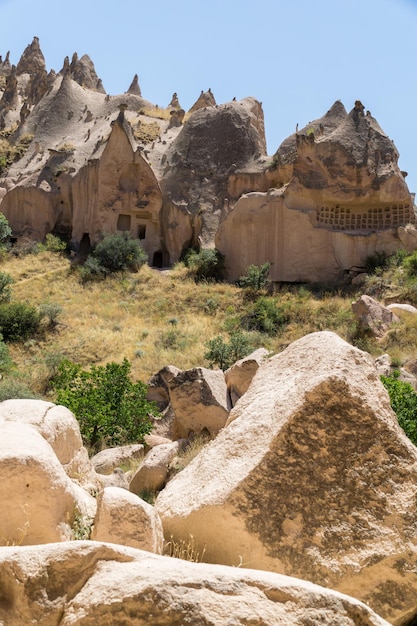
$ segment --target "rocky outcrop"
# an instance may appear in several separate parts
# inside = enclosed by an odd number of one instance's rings
[[[105,623],[120,626],[133,622],[138,625],[187,624],[267,624],[271,626],[299,626],[304,623],[313,626],[390,626],[365,605],[352,598],[310,583],[272,573],[191,563],[110,544],[83,541],[28,548],[11,547],[0,549],[0,585],[3,600],[0,604],[0,621],[10,626],[25,626],[30,623],[43,623],[51,626],[76,624],[83,625]]]
[[[231,400],[232,406],[234,406],[238,400],[247,390],[260,365],[267,360],[269,353],[265,348],[259,348],[259,349],[247,356],[239,360],[226,370],[224,374],[227,387]]]
[[[144,550],[158,554],[162,554],[164,538],[161,521],[154,507],[128,491],[114,487],[108,487],[99,493],[97,497],[97,511],[91,537],[94,541],[101,541],[119,544]]]
[[[266,183],[271,190],[252,188],[253,193],[242,194],[225,218],[216,237],[216,247],[227,256],[229,277],[232,281],[244,274],[247,266],[271,262],[271,279],[275,281],[303,281],[338,280],[354,268],[364,268],[366,257],[382,249],[390,254],[399,246],[414,248],[416,243],[402,231],[406,223],[415,224],[413,203],[403,176],[398,166],[398,153],[394,145],[371,115],[365,114],[359,104],[348,114],[341,102],[336,102],[326,115],[308,125],[284,141],[274,156],[268,171]],[[255,246],[251,244],[255,236],[263,244]],[[239,188],[239,180],[234,180],[234,189]]]
[[[102,474],[109,474],[122,465],[128,465],[131,463],[142,459],[144,455],[144,446],[141,444],[130,444],[113,448],[105,449],[93,456],[91,461],[96,471]]]
[[[136,73],[127,91],[128,94],[132,94],[138,96],[142,96],[141,91],[138,80],[138,76]]]
[[[237,565],[240,558],[253,568],[266,569],[304,578],[351,594],[364,601],[389,620],[399,623],[408,615],[416,615],[417,553],[415,544],[414,503],[417,496],[417,451],[400,428],[370,356],[351,346],[329,331],[305,336],[260,367],[248,390],[232,410],[227,425],[184,470],[171,480],[157,498],[156,507],[161,516],[166,536],[173,535],[176,540],[186,539],[191,533],[198,545],[206,546],[205,560]]]
[[[38,37],[34,37],[32,43],[26,47],[16,67],[16,74],[19,75],[26,73],[30,75],[39,75],[46,71],[45,59],[41,50]]]
[[[192,106],[189,111],[189,113],[193,113],[198,110],[203,108],[216,106],[216,102],[213,94],[210,88],[209,90],[205,92],[202,90],[200,95],[196,102]]]
[[[70,62],[68,57],[65,58],[63,67],[60,73],[63,75],[68,75],[82,87],[101,93],[106,93],[100,80],[96,73],[94,65],[90,57],[85,54],[80,59],[75,51]]]
[[[140,496],[146,493],[154,493],[161,490],[166,484],[168,477],[170,463],[178,454],[184,445],[184,441],[181,440],[155,446],[146,456],[136,471],[131,479],[129,487],[130,491]]]
[[[352,311],[357,322],[359,328],[363,331],[367,332],[376,337],[382,337],[391,327],[395,323],[399,323],[399,318],[394,312],[367,295],[362,295],[356,302],[352,303]]]

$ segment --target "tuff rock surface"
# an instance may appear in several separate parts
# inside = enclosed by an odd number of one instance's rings
[[[161,516],[166,536],[185,539],[191,534],[199,546],[206,546],[205,560],[237,566],[240,561],[253,568],[269,570],[307,579],[353,595],[364,601],[380,614],[398,624],[409,614],[417,615],[417,554],[415,512],[417,493],[417,451],[400,428],[370,356],[346,343],[332,332],[318,332],[298,340],[259,368],[248,390],[232,410],[225,427],[180,474],[173,478],[159,495],[155,505]]]
[[[41,623],[45,626],[95,626],[99,623],[115,626],[136,625],[179,626],[183,624],[230,626],[241,624],[267,624],[271,626],[379,626],[388,626],[388,622],[380,618],[365,605],[350,597],[303,581],[273,573],[186,562],[112,544],[82,541],[33,547],[0,548],[0,622],[12,626],[26,626],[30,623]]]
[[[143,99],[136,75],[125,95],[107,96],[88,55],[67,57],[60,73],[47,72],[37,37],[23,54],[16,67],[11,64],[9,54],[0,63],[0,130],[23,156],[0,171],[0,209],[9,220],[16,236],[40,240],[50,231],[72,241],[74,251],[87,250],[106,232],[124,231],[139,239],[149,256],[149,263],[158,267],[175,263],[188,248],[217,247],[226,257],[229,280],[243,276],[248,265],[272,262],[271,281],[337,281],[347,274],[353,277],[364,269],[367,256],[383,251],[389,254],[399,248],[417,249],[414,203],[398,164],[398,152],[390,139],[358,100],[349,114],[339,101],[323,116],[287,138],[272,157],[267,157],[262,104],[252,97],[217,105],[211,90],[202,92],[187,115],[175,93],[166,110]]]

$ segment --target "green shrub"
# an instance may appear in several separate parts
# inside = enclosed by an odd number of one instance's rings
[[[0,214],[0,240],[1,244],[4,244],[5,240],[9,238],[12,233],[12,229],[10,228],[9,223],[6,217],[1,213]]]
[[[98,243],[93,252],[93,256],[98,262],[100,266],[108,272],[115,272],[125,270],[137,270],[147,262],[147,255],[139,241],[131,238],[130,234],[126,233],[117,233],[105,235],[102,240]]]
[[[242,320],[248,330],[259,331],[271,335],[275,335],[281,326],[288,322],[289,318],[288,314],[281,308],[277,306],[276,298],[270,297],[266,297],[262,296],[256,300],[252,308],[252,311],[246,316]]]
[[[100,263],[98,259],[91,255],[89,255],[86,260],[83,266],[79,270],[81,281],[83,283],[91,282],[100,281],[104,279],[107,273],[105,269]]]
[[[45,242],[43,246],[46,251],[53,252],[61,253],[66,250],[67,246],[66,242],[61,240],[58,236],[53,235],[52,233],[48,233],[45,238]]]
[[[391,376],[389,377],[381,376],[382,381],[389,394],[391,406],[396,414],[401,427],[412,442],[417,446],[417,394],[409,383],[399,380],[398,376]]]
[[[62,308],[59,304],[55,303],[46,303],[40,305],[39,309],[40,319],[46,319],[48,329],[55,329],[58,324],[58,317],[62,312]]]
[[[203,281],[219,281],[223,280],[225,272],[225,258],[217,249],[203,249],[199,252],[193,250],[188,253],[185,258],[185,263],[194,279],[198,282]]]
[[[366,270],[368,274],[373,274],[377,270],[386,268],[388,265],[388,255],[383,251],[379,251],[381,252],[376,251],[375,253],[368,256],[365,261],[366,266]]]
[[[15,282],[13,278],[8,274],[0,271],[0,302],[9,302],[11,297],[12,290],[11,289],[11,285]]]
[[[414,252],[404,260],[404,266],[406,270],[406,272],[408,276],[413,278],[417,276],[417,251],[415,252]]]
[[[0,402],[10,399],[39,399],[39,396],[33,393],[31,389],[23,382],[18,379],[12,377],[8,378],[5,377],[0,380]]]
[[[271,263],[266,263],[258,266],[256,265],[249,265],[246,270],[246,275],[239,278],[237,282],[238,286],[255,291],[263,290],[268,288],[270,281],[268,278],[269,272],[271,267]]]
[[[227,344],[220,335],[208,341],[205,345],[207,349],[203,357],[209,362],[210,367],[217,366],[224,371],[237,361],[250,353],[253,348],[249,336],[242,332],[238,331],[230,334],[230,340]]]
[[[155,404],[147,401],[147,386],[141,382],[133,383],[129,378],[131,366],[128,360],[124,359],[121,365],[114,362],[101,366],[93,366],[90,371],[85,371],[78,365],[66,360],[59,365],[57,375],[52,383],[56,393],[56,401],[70,409],[78,419],[85,444],[96,452],[104,446],[115,446],[133,442],[142,442],[145,435],[152,431],[151,415],[158,416],[159,414]]]
[[[38,331],[40,322],[40,315],[38,311],[34,306],[21,302],[13,302],[9,303],[0,303],[0,330],[5,341],[12,341],[26,339],[34,334]]]

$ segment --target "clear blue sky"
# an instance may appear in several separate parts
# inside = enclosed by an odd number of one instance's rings
[[[103,0],[73,0],[69,2],[46,0],[0,0],[0,55],[11,50],[11,61],[15,63],[34,35],[38,36],[48,69],[60,70],[65,56],[89,54],[108,93],[114,94],[126,92],[134,74],[138,73],[143,96],[155,104],[166,106],[175,90],[184,109],[189,109],[202,89],[211,88],[218,103],[249,96],[257,97],[263,104],[269,155],[273,154],[284,139],[294,131],[297,123],[302,126],[325,113],[336,100],[341,99],[348,111],[359,98],[395,143],[400,153],[400,167],[409,172],[408,183],[411,191],[417,191],[417,165],[415,155],[417,136],[417,0],[198,0],[120,0],[114,3]]]

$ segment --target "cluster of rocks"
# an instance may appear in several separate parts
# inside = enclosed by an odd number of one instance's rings
[[[149,397],[157,401],[165,416],[144,443],[104,451],[89,460],[75,418],[67,409],[44,401],[11,400],[0,403],[0,465],[3,479],[0,493],[7,506],[0,521],[0,589],[0,620],[13,626],[48,619],[47,624],[89,624],[100,619],[121,625],[134,616],[137,624],[188,623],[241,624],[251,622],[274,624],[341,624],[352,625],[412,624],[417,615],[417,559],[415,515],[417,492],[417,451],[400,428],[372,357],[326,331],[306,336],[271,358],[262,350],[233,365],[226,373],[199,368],[183,372],[171,366],[163,369],[150,381]],[[188,465],[172,477],[173,462],[194,435],[207,432],[211,439]],[[207,563],[182,562],[164,555],[164,545],[188,545],[191,540]],[[153,506],[137,495],[152,489],[160,491]],[[123,471],[122,467],[136,462],[137,470]]]
[[[37,37],[24,52],[16,67],[10,64],[9,53],[0,65],[0,125],[13,143],[29,137],[33,138],[26,153],[0,177],[0,209],[8,218],[16,237],[43,238],[48,231],[73,240],[74,247],[93,245],[104,232],[126,231],[141,241],[153,266],[169,265],[177,261],[187,248],[217,247],[226,257],[228,277],[231,281],[244,274],[248,265],[270,262],[272,281],[335,281],[347,275],[354,276],[365,267],[366,258],[376,252],[392,253],[400,247],[411,251],[417,247],[414,202],[398,164],[398,151],[373,117],[358,100],[349,113],[338,100],[325,115],[287,137],[272,157],[267,155],[262,105],[253,97],[218,105],[211,90],[203,91],[186,114],[175,92],[166,110],[143,99],[136,74],[126,93],[115,97],[106,94],[89,56],[66,58],[61,72],[47,72]],[[124,124],[118,124],[120,106],[123,110]]]

